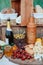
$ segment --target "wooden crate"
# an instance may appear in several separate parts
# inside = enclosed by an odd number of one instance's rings
[[[37,37],[42,38],[43,36],[43,25],[38,25],[37,28]]]
[[[43,36],[43,25],[37,25],[37,34],[36,32],[37,36],[35,37],[39,37],[42,38]],[[0,35],[0,40],[1,38],[4,42],[5,40],[5,34],[6,26],[4,25],[0,27],[0,32],[1,30]],[[14,26],[12,26],[12,30],[14,31]]]
[[[2,25],[1,28],[1,38],[4,42],[5,41],[5,37],[6,25]],[[22,27],[20,26],[13,26],[15,25],[11,26],[13,33],[15,33],[16,28],[17,30],[22,29],[23,31],[23,25]]]

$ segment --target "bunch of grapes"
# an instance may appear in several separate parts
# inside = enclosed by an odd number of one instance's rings
[[[23,60],[29,59],[32,59],[33,58],[31,54],[30,56],[30,54],[26,52],[24,48],[20,48],[22,49],[18,49],[15,51],[13,51],[12,56],[13,59],[17,59],[15,58]]]

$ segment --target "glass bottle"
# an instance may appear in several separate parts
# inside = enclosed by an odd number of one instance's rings
[[[5,39],[6,43],[7,44],[8,44],[12,46],[13,44],[14,46],[14,39],[13,32],[10,26],[10,19],[8,19],[7,22],[7,26],[5,35],[6,37],[6,41]]]

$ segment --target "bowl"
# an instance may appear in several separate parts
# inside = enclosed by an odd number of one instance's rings
[[[15,26],[14,27],[14,43],[20,48],[22,47],[26,44],[27,40],[26,42],[27,37],[26,30],[26,26],[22,26],[19,25]]]

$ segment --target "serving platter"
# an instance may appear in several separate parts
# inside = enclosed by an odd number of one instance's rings
[[[6,57],[9,61],[17,64],[24,65],[43,65],[43,60],[41,61],[40,61],[33,59],[22,61],[24,60],[18,59],[13,59],[10,57]]]

